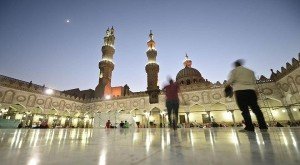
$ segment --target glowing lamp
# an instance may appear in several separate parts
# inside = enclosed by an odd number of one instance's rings
[[[111,96],[110,95],[106,95],[105,98],[107,100],[111,99]]]
[[[51,95],[55,92],[53,90],[48,88],[48,89],[45,90],[45,92],[47,95]]]

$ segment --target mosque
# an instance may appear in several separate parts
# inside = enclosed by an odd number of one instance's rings
[[[95,89],[79,90],[79,88],[62,91],[48,88],[44,86],[1,75],[0,76],[0,127],[14,127],[18,126],[21,120],[23,126],[33,127],[45,121],[50,127],[64,127],[95,128],[104,127],[107,120],[111,121],[112,125],[118,126],[120,122],[126,120],[134,127],[165,127],[168,123],[166,115],[165,98],[164,94],[158,85],[158,74],[160,69],[156,59],[158,52],[155,47],[155,42],[153,38],[153,33],[150,31],[146,54],[148,61],[145,67],[147,78],[147,90],[142,92],[132,92],[128,85],[112,87],[111,82],[114,66],[115,36],[114,27],[107,29],[102,48],[102,57],[99,63],[99,81]],[[242,120],[242,116],[235,102],[234,98],[226,98],[223,91],[226,81],[213,83],[203,77],[199,71],[192,67],[192,60],[186,55],[184,62],[184,66],[178,73],[176,77],[176,82],[180,84],[180,87],[185,104],[180,104],[179,115],[179,121],[182,127],[186,127],[216,123],[223,124],[229,126],[238,125]],[[269,78],[262,75],[257,81],[257,87],[259,94],[259,103],[269,125],[273,125],[277,122],[285,123],[289,121],[295,122],[300,120],[300,92],[300,54],[299,52],[298,59],[294,58],[278,71],[271,70],[271,74]],[[252,116],[255,123],[256,118]]]

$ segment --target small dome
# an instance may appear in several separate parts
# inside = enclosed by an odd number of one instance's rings
[[[185,68],[179,71],[176,77],[176,82],[180,84],[184,84],[188,85],[192,83],[202,82],[206,82],[205,81],[201,74],[198,70],[191,67],[187,67],[187,65]]]

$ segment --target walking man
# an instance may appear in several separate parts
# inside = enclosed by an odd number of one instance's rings
[[[233,69],[230,73],[229,78],[227,82],[227,85],[232,85],[236,100],[238,106],[241,111],[245,122],[245,126],[244,130],[240,130],[240,132],[254,131],[254,126],[250,115],[249,108],[250,107],[252,111],[255,115],[257,119],[259,126],[260,130],[267,130],[268,128],[266,123],[262,112],[257,102],[257,96],[255,91],[256,79],[253,71],[247,68],[243,67],[243,62],[242,60],[238,60],[234,62],[235,69]]]
[[[176,82],[174,84],[174,82],[170,77],[169,79],[169,85],[165,86],[163,89],[165,93],[166,97],[166,105],[168,113],[168,119],[170,124],[170,128],[172,126],[175,131],[177,129],[178,117],[179,102],[178,93],[180,91],[179,86]],[[173,113],[173,121],[172,118],[172,111]]]

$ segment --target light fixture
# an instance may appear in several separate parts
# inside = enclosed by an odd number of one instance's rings
[[[55,92],[51,89],[49,88],[45,90],[45,92],[47,95],[51,95]]]
[[[293,111],[297,111],[297,108],[293,108]]]
[[[106,95],[105,98],[107,100],[111,99],[111,96],[110,95]]]
[[[282,112],[286,112],[285,108],[284,110],[283,108]]]

